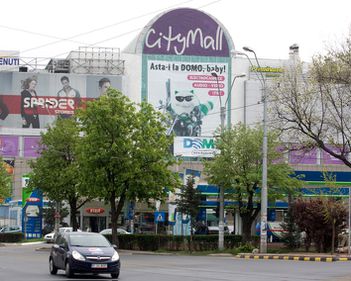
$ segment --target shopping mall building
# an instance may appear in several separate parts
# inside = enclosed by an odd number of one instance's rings
[[[165,12],[153,18],[124,51],[112,48],[80,47],[77,51],[73,51],[64,59],[44,59],[24,58],[16,51],[0,51],[0,93],[1,97],[0,128],[0,152],[13,179],[13,193],[11,198],[5,199],[0,207],[0,226],[4,224],[20,224],[22,217],[22,192],[30,171],[29,162],[39,156],[38,151],[40,136],[58,115],[72,115],[80,102],[94,99],[100,96],[105,82],[118,89],[135,102],[146,100],[162,112],[170,114],[174,119],[171,131],[175,133],[174,156],[184,159],[182,164],[173,168],[181,174],[197,173],[198,179],[198,188],[203,194],[203,204],[200,219],[210,224],[217,224],[213,209],[217,206],[218,188],[207,184],[202,171],[201,158],[211,158],[215,152],[213,139],[214,133],[221,123],[221,105],[225,107],[225,125],[241,122],[250,126],[262,121],[263,109],[261,100],[262,80],[268,83],[283,72],[284,67],[299,59],[299,50],[297,45],[287,46],[287,56],[286,60],[258,58],[259,66],[250,53],[237,52],[228,30],[215,18],[199,10],[183,8]],[[304,174],[310,189],[322,181],[322,169],[336,172],[338,182],[349,182],[349,170],[340,161],[317,149],[308,152],[294,151],[286,155],[286,161],[293,166],[297,173]],[[98,201],[92,201],[81,208],[79,216],[82,229],[90,228],[94,231],[99,231],[107,227],[110,221],[109,207]],[[133,204],[126,204],[124,219],[134,218],[134,223],[152,231],[154,226],[154,211],[138,204],[132,209]],[[241,233],[241,221],[233,206],[235,202],[226,202],[226,223],[234,228],[235,233]],[[277,202],[269,206],[268,219],[272,221],[281,221],[287,206],[285,202]],[[182,225],[182,219],[175,221],[173,231],[178,234]],[[171,211],[167,204],[161,204],[159,211],[168,215]],[[348,190],[340,189],[344,196],[348,196]],[[31,82],[35,75],[35,84]],[[309,189],[304,191],[308,195]]]

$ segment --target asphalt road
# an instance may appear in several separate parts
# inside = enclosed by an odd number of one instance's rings
[[[273,260],[247,260],[230,257],[208,256],[152,255],[120,251],[122,266],[119,280],[125,281],[147,281],[151,280],[160,281],[205,281],[209,280],[238,281],[303,281],[318,280],[351,281],[351,262],[315,262],[295,261]],[[50,275],[48,271],[48,258],[49,252],[46,250],[38,251],[34,250],[40,245],[26,245],[22,246],[10,246],[0,247],[0,281],[31,281],[54,280],[67,280],[62,270],[55,276]],[[78,275],[73,278],[73,280],[110,280],[109,275],[92,276]]]

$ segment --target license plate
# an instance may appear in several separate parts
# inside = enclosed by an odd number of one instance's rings
[[[97,268],[104,269],[108,267],[107,264],[92,264],[91,266],[92,268],[96,268],[99,269]]]

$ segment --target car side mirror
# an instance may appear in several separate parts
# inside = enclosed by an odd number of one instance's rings
[[[117,245],[113,244],[112,243],[112,247],[116,250],[118,249]]]

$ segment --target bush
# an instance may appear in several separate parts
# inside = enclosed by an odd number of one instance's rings
[[[14,232],[16,233],[0,233],[0,242],[5,242],[9,243],[18,242],[22,241],[23,237],[23,233],[19,232]]]
[[[133,234],[129,235],[118,235],[119,247],[121,249],[133,250],[152,251],[162,250],[171,251],[185,251],[189,249],[190,236],[157,235],[149,234]],[[196,251],[212,251],[218,249],[218,235],[193,235],[193,249]],[[224,235],[224,247],[227,249],[232,249],[236,248],[240,246],[242,242],[242,235]],[[105,235],[108,240],[111,241],[111,235]],[[255,237],[253,237],[252,245],[256,245]]]

